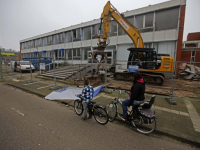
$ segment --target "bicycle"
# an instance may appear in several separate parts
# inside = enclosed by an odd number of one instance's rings
[[[92,111],[90,111],[92,115],[93,115],[95,119],[99,124],[104,125],[108,123],[108,115],[106,110],[106,106],[104,109],[101,105],[93,105],[97,102],[92,102],[92,101],[88,103],[88,111],[89,109]],[[74,101],[74,107],[75,111],[78,115],[82,115],[83,111],[83,103],[82,105],[83,98],[79,99],[78,99]]]
[[[122,90],[118,90],[119,94],[117,98],[114,99],[115,101],[110,102],[107,107],[107,112],[109,119],[110,122],[112,122],[118,115],[120,119],[131,122],[134,127],[135,127],[137,131],[143,134],[149,134],[153,132],[156,128],[156,123],[155,110],[151,108],[151,107],[155,100],[156,95],[153,95],[149,101],[143,103],[143,106],[142,104],[138,105],[135,105],[131,110],[130,112],[128,109],[128,115],[126,120],[120,117],[118,110],[120,109],[124,110],[122,108],[122,103],[119,98],[122,92],[120,91]],[[129,94],[126,90],[125,93]],[[114,89],[113,91],[115,91]]]

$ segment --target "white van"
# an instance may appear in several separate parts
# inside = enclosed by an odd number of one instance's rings
[[[32,72],[36,71],[35,70],[35,68],[31,63],[31,68],[30,67],[30,62],[28,61],[11,61],[11,68],[15,71],[20,71],[21,69],[22,73],[24,71],[31,71],[31,70],[32,67]]]

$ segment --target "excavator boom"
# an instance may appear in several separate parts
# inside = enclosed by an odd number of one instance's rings
[[[106,5],[105,4],[104,9],[101,15],[101,21],[100,25],[99,34],[100,35],[101,27],[102,23],[103,25],[103,36],[102,36],[98,36],[98,50],[104,50],[106,46],[106,42],[108,37],[109,29],[111,18],[112,17],[123,29],[131,39],[132,40],[135,47],[138,48],[143,48],[144,46],[143,40],[141,35],[137,28],[130,24],[117,10],[110,2],[109,0]]]

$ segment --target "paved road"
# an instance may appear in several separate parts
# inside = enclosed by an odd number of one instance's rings
[[[39,97],[8,86],[0,82],[0,149],[5,150],[42,149],[42,150],[80,149],[107,149],[111,150],[124,149],[162,149],[182,149],[180,150],[198,149],[187,144],[176,141],[165,137],[152,134],[148,136],[139,133],[129,128],[112,123],[109,123],[104,126],[97,123],[94,119],[85,121],[82,121],[80,116],[76,115],[73,109],[55,101],[49,101]]]

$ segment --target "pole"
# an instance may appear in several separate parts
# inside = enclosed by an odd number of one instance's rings
[[[32,81],[32,70],[31,63],[30,61],[30,65],[31,77],[31,83]]]
[[[107,60],[105,60],[105,88],[107,91]]]
[[[1,48],[0,50],[0,63],[1,75],[1,79],[3,79],[2,66],[1,53]]]
[[[22,77],[21,68],[21,64],[19,60],[20,69],[21,79]]]
[[[53,63],[54,71],[54,75],[55,87],[56,89],[56,80],[55,67],[55,60],[53,58]]]

